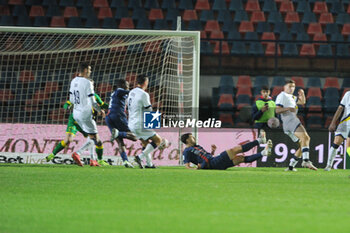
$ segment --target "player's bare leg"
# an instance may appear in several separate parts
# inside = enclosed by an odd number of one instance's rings
[[[66,133],[66,135],[65,139],[60,142],[54,149],[53,152],[46,157],[46,161],[48,162],[52,160],[55,156],[56,154],[62,150],[68,145],[69,145],[70,142],[72,142],[75,135],[68,133]]]
[[[302,167],[305,167],[316,171],[317,169],[312,163],[309,159],[309,151],[310,137],[306,131],[303,125],[300,125],[296,130],[294,134],[300,141],[302,154],[303,161],[302,163]]]
[[[323,170],[328,171],[330,171],[332,167],[334,160],[334,159],[336,156],[336,154],[337,150],[342,143],[343,143],[344,139],[342,136],[338,135],[336,136],[335,136],[334,140],[331,146],[329,154],[326,168]]]

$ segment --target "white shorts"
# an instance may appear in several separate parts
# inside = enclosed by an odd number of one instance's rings
[[[78,112],[73,112],[73,117],[74,119],[82,129],[85,133],[92,134],[98,134],[97,127],[95,120],[92,118],[92,114],[86,114]]]
[[[294,133],[295,133],[296,129],[300,126],[301,122],[300,121],[298,117],[293,116],[288,117],[290,116],[283,118],[283,130],[285,134],[289,136],[292,140],[293,142],[297,142],[299,140],[298,137],[296,137]]]
[[[140,128],[139,127],[135,128],[129,126],[131,132],[139,139],[146,140],[154,136],[155,134],[156,136],[156,132],[150,129],[146,129]]]
[[[345,121],[341,123],[337,126],[337,128],[335,132],[335,136],[342,136],[344,140],[345,139],[348,137],[349,133],[349,128],[350,130],[349,126],[350,126],[348,121]]]

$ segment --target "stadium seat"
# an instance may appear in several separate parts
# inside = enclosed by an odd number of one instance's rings
[[[42,1],[43,0],[26,0],[25,3],[26,6],[39,5],[41,5]],[[0,0],[0,5],[2,5],[1,2]]]
[[[175,0],[163,0],[161,4],[161,8],[165,10],[168,9],[166,10],[175,9],[176,7],[176,5]]]
[[[324,103],[325,111],[326,113],[330,113],[334,114],[336,111],[339,105],[339,100],[335,98],[329,98],[325,99],[325,105]]]
[[[311,116],[307,118],[307,127],[310,128],[318,129],[323,127],[323,124],[322,117],[316,116]]]
[[[283,82],[283,86],[273,86],[272,92],[271,95],[274,99],[275,98],[284,90],[284,87],[282,87],[286,84],[284,83]]]
[[[228,94],[233,95],[233,89],[235,89],[231,86],[219,86],[219,90],[218,91],[220,92],[217,92],[221,95],[222,94]]]
[[[149,13],[149,20],[152,22],[158,19],[164,19],[164,17],[163,13],[161,9],[151,9]]]
[[[113,18],[104,18],[102,26],[102,28],[111,29],[115,29],[117,28],[117,24],[115,19]]]
[[[275,56],[276,54],[276,43],[270,42],[266,44],[266,48],[265,53],[266,56]],[[281,50],[279,45],[277,45],[277,55],[280,56],[281,54]]]
[[[322,32],[322,28],[321,24],[317,23],[310,23],[308,27],[307,32],[308,34],[313,36],[313,35],[321,33],[324,33]]]
[[[105,18],[109,18],[113,17],[113,15],[111,9],[112,8],[106,7],[103,7],[99,8],[98,12],[98,16],[96,17],[100,20],[103,20]]]
[[[214,2],[212,8],[214,10],[218,11],[225,10],[227,9],[225,0],[214,0]]]
[[[166,20],[160,19],[156,19],[158,20],[155,20],[153,28],[155,30],[167,30],[168,28],[168,24]]]
[[[294,12],[294,7],[293,2],[289,1],[282,1],[280,5],[280,12],[285,13],[290,12]]]
[[[216,31],[220,31],[220,27],[218,21],[214,20],[208,20],[205,25],[204,31],[208,33],[209,32]]]
[[[128,3],[128,5],[127,5],[129,9],[135,9],[140,8],[145,9],[142,4],[142,1],[140,0],[131,0],[127,1]]]
[[[339,100],[340,97],[339,92],[339,88],[329,87],[330,88],[325,88],[324,93],[324,97],[325,101],[327,99],[334,99]]]
[[[188,30],[197,30],[201,31],[202,29],[202,25],[200,21],[198,20],[190,20],[188,24]]]
[[[8,5],[1,5],[0,3],[0,15],[2,16],[7,15],[11,15],[10,10]]]
[[[40,16],[44,16],[45,14],[44,15],[44,10],[42,6],[32,6],[30,10],[29,16],[32,17]]]
[[[324,13],[328,13],[328,8],[326,3],[324,2],[315,2],[313,10],[313,12],[319,14]]]
[[[350,15],[347,13],[340,13],[336,18],[336,22],[338,25],[342,25],[346,23],[349,23],[350,21]]]
[[[242,87],[247,87],[252,88],[252,84],[250,76],[242,75],[238,77],[237,85],[236,83],[237,88]]]
[[[283,22],[283,19],[281,13],[277,11],[275,11],[277,12],[273,11],[271,12],[270,12],[268,17],[267,20],[268,23],[272,23],[274,24]]]
[[[165,19],[168,21],[176,21],[178,16],[182,16],[181,15],[178,9],[174,8],[169,8],[167,11],[167,13]]]
[[[86,28],[98,28],[100,27],[98,18],[97,18],[93,16],[88,18],[87,19],[85,25]],[[99,8],[102,9],[104,8]],[[101,20],[103,19],[102,17]]]
[[[239,11],[244,11],[244,9],[243,5],[242,0],[231,0],[229,6],[229,10],[232,11],[236,12]]]
[[[321,89],[318,87],[312,87],[308,88],[308,89],[306,97],[308,100],[311,97],[318,97],[321,101],[323,97],[322,96]]]
[[[346,23],[348,24],[344,24],[342,30],[341,34],[345,36],[349,36],[350,34],[350,23]]]
[[[133,29],[135,28],[132,18],[121,18],[119,26],[119,29]]]
[[[8,0],[8,5],[23,5],[23,0]]]
[[[271,85],[272,87],[279,86],[284,86],[285,84],[285,77],[281,76],[274,76],[272,80],[272,85]]]
[[[243,21],[247,21],[249,20],[248,15],[246,11],[242,10],[243,11],[237,11],[235,12],[233,21],[236,23],[239,23]]]
[[[333,14],[345,13],[345,11],[344,6],[342,2],[335,2],[337,1],[331,3],[330,13],[331,12]]]
[[[13,17],[8,15],[4,15],[6,16],[1,16],[0,22],[0,26],[12,26],[16,25],[14,23]]]
[[[322,106],[321,99],[317,97],[313,96],[311,98],[310,96],[307,100],[306,106],[309,112],[321,112],[322,110]]]
[[[19,26],[32,26],[32,23],[28,15],[20,15],[22,16],[18,16],[18,17],[16,25]]]
[[[308,81],[306,87],[309,88],[314,87],[321,88],[322,86],[321,87],[321,82],[320,78],[316,77],[312,77],[308,78]]]
[[[313,35],[313,41],[322,41],[327,42],[327,36],[325,34],[321,33],[317,33]],[[324,44],[325,43],[317,42],[313,44],[318,45]]]
[[[193,9],[193,5],[192,1],[184,0],[180,0],[178,8],[181,10],[192,9]]]
[[[324,57],[328,57],[333,56],[332,46],[329,44],[320,44],[320,46],[317,52],[317,56]]]
[[[93,7],[98,8],[105,7],[109,7],[109,5],[108,0],[94,0],[93,3]]]
[[[256,32],[260,34],[262,34],[266,32],[267,33],[271,32],[271,28],[269,23],[267,22],[258,22],[256,29]]]
[[[291,81],[292,79],[295,83],[296,87],[298,87],[304,89],[305,87],[303,77],[293,76],[292,78],[291,76]]]
[[[220,43],[220,41],[216,41],[215,44],[214,48],[213,53],[217,55],[219,54],[228,55],[230,54],[230,51],[228,43],[229,42],[223,41]],[[212,36],[211,38],[213,38]]]
[[[248,0],[245,7],[245,11],[249,12],[260,11],[260,6],[258,1],[256,0]]]
[[[341,88],[343,89],[350,88],[350,78],[348,77],[347,77],[343,79],[343,82]]]
[[[36,81],[35,80],[35,77],[33,72],[29,70],[22,70],[19,75],[19,81],[23,83],[27,83]]]
[[[200,21],[204,23],[209,20],[213,20],[215,19],[214,14],[212,10],[205,10],[201,11],[200,17]]]
[[[325,79],[324,90],[328,88],[338,88],[336,89],[340,90],[340,85],[338,81],[338,78],[334,77],[328,77]]]
[[[337,44],[336,47],[336,56],[341,57],[348,57],[350,56],[349,49],[349,45],[347,44]]]
[[[236,102],[236,106],[237,110],[241,110],[244,106],[251,105],[251,97],[247,95],[239,95],[238,97],[237,95]]]
[[[49,22],[47,17],[45,16],[36,16],[34,19],[34,21],[33,26],[36,27],[47,27],[49,26]]]
[[[195,10],[199,11],[204,10],[210,10],[210,5],[208,0],[197,0],[195,6]]]
[[[148,9],[156,8],[160,8],[159,5],[158,0],[146,0],[144,6],[144,8],[150,10]]]
[[[64,17],[60,16],[53,16],[51,19],[51,21],[50,26],[53,27],[66,27],[65,20],[64,22]]]
[[[224,35],[222,31],[213,31],[209,33],[211,34],[210,35],[209,38],[212,39],[224,39]],[[214,41],[214,44],[217,42],[219,41]]]
[[[267,12],[276,12],[277,10],[277,6],[275,1],[264,1],[264,5],[263,6],[262,11]]]
[[[331,34],[330,41],[331,42],[342,42],[344,41],[344,37],[339,33],[335,34]]]
[[[227,37],[227,39],[230,41],[228,42],[232,44],[232,40],[238,40],[242,39],[241,36],[241,35],[238,31],[234,30],[230,31]]]
[[[244,38],[246,41],[256,40],[260,39],[258,37],[258,34],[255,32],[246,32]]]
[[[256,11],[252,12],[252,13],[250,21],[254,23],[263,22],[264,22],[266,21],[265,17],[264,12],[260,11]]]
[[[323,26],[327,24],[335,23],[334,22],[334,21],[333,17],[331,13],[322,13],[319,18],[319,23]]]
[[[62,7],[71,7],[75,6],[75,5],[74,1],[68,0],[60,0],[59,2],[59,6]]]
[[[266,76],[256,76],[255,79],[253,86],[254,90],[256,90],[256,88],[259,92],[259,94],[262,86],[266,86],[268,87],[269,85],[268,81],[268,77]]]
[[[295,35],[302,34],[300,33],[305,33],[304,25],[301,23],[292,23],[291,25],[290,32]]]
[[[132,18],[134,20],[143,20],[148,19],[146,11],[144,8],[135,8],[133,9]]]
[[[217,21],[221,23],[230,22],[232,22],[232,19],[231,14],[229,10],[219,10],[218,12]]]
[[[219,119],[222,123],[222,127],[226,128],[233,127],[234,123],[233,122],[233,114],[231,113],[220,113],[219,115]]]
[[[316,15],[312,12],[305,12],[301,22],[304,24],[315,23],[317,22]]]
[[[305,42],[310,40],[310,38],[308,34],[306,33],[299,33],[298,35],[297,33],[296,41],[301,42]],[[307,47],[303,49],[306,49],[310,47],[311,46],[304,46]]]
[[[219,87],[223,86],[227,86],[233,88],[234,85],[232,76],[228,75],[224,75],[220,77]]]
[[[285,23],[289,24],[294,23],[298,23],[300,22],[299,15],[297,12],[287,12],[286,16],[285,17]]]
[[[90,6],[86,6],[84,7],[83,7],[81,11],[80,16],[83,19],[88,19],[86,18],[93,16],[91,15],[95,15],[96,16],[94,8]]]
[[[254,31],[254,27],[252,22],[248,21],[242,21],[240,24],[239,28],[239,32],[243,33],[244,32],[252,32]]]
[[[130,16],[129,15],[128,8],[126,7],[119,7],[116,9],[115,18],[116,19],[126,18]]]
[[[185,21],[198,20],[197,12],[194,10],[184,10],[183,19]]]
[[[331,24],[326,24],[325,30],[325,34],[329,35],[333,34],[337,34],[341,33],[339,31],[338,25],[334,23],[329,23]]]
[[[62,16],[62,14],[60,8],[56,5],[52,5],[48,7],[46,12],[46,16],[49,17],[58,16]]]
[[[117,9],[121,7],[125,7],[126,6],[124,0],[112,0],[110,6],[112,9]]]
[[[77,9],[74,7],[66,7],[64,11],[63,15],[65,19],[72,17],[78,17],[79,15]]]
[[[287,26],[284,22],[278,22],[276,23],[275,23],[273,31],[275,34],[280,35],[285,33],[289,33]]]
[[[249,44],[248,54],[250,55],[259,56],[264,55],[264,49],[261,43],[257,42],[252,42],[250,43]]]
[[[57,5],[57,1],[55,0],[43,0],[41,5],[46,7],[49,6],[53,5]]]
[[[244,42],[236,41],[235,43],[234,41],[230,52],[232,56],[233,55],[245,55],[247,54],[246,47]]]
[[[217,106],[220,110],[229,110],[233,108],[234,106],[233,95],[231,94],[221,94],[219,98],[219,100]]]
[[[82,21],[80,17],[70,17],[68,20],[68,22],[67,27],[72,28],[81,28],[82,26]]]
[[[261,40],[276,40],[276,38],[273,32],[266,32],[262,34]],[[265,44],[269,42],[265,41],[267,42],[262,41],[262,44]]]
[[[298,0],[297,7],[296,11],[299,13],[311,12],[311,9],[308,1],[304,0],[300,0],[299,2]]]

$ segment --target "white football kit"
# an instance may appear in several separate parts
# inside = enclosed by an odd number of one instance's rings
[[[144,129],[143,125],[144,119],[144,115],[143,117],[145,110],[146,110],[151,107],[150,97],[149,94],[142,89],[138,87],[136,87],[129,92],[128,99],[127,98],[129,117],[128,122],[128,126],[132,133],[139,139],[147,140],[156,134],[153,130],[148,129]]]
[[[78,124],[83,130],[85,132],[89,134],[97,134],[97,126],[95,121],[93,118],[93,105],[95,101],[93,85],[91,81],[86,78],[77,76],[71,81],[69,95],[70,93],[70,102],[73,103],[73,117]]]
[[[348,136],[350,127],[349,129],[350,124],[349,119],[350,121],[350,91],[346,92],[342,99],[340,103],[340,105],[344,107],[344,112],[339,124],[337,127],[335,134],[335,136],[342,136],[345,140]]]
[[[292,112],[288,111],[280,114],[283,124],[283,129],[284,133],[288,135],[295,143],[299,140],[294,134],[296,130],[300,125],[301,123],[298,117],[297,116],[298,109],[297,102],[297,97],[291,94],[289,94],[283,91],[277,97],[275,102],[276,106],[280,106],[286,108],[296,108],[296,112]]]

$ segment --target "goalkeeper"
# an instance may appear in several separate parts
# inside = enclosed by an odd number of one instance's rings
[[[82,129],[74,119],[73,117],[73,113],[72,112],[69,116],[68,124],[66,130],[66,135],[65,139],[60,142],[53,150],[52,153],[47,156],[46,159],[47,162],[51,161],[55,156],[58,153],[64,149],[69,143],[73,141],[73,139],[77,132],[81,132],[86,139],[89,135],[82,130]],[[98,156],[98,164],[104,166],[109,164],[103,160],[102,157],[101,149],[100,149],[96,147],[96,153]],[[101,108],[104,109],[108,109],[108,104],[104,103],[100,97],[100,96],[95,93],[95,97],[96,101]],[[67,110],[68,110],[72,109],[73,105],[69,100],[64,104],[63,108]],[[94,117],[96,117],[97,112],[94,112]],[[90,160],[90,165],[94,165],[92,163]]]

